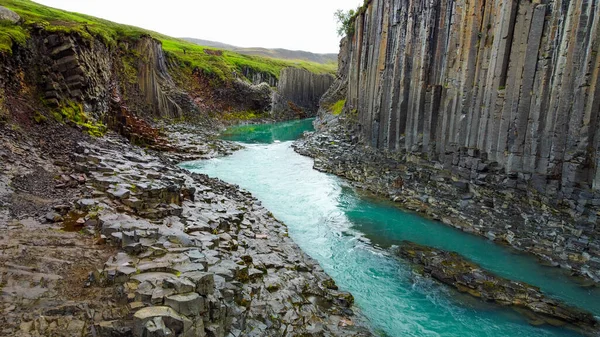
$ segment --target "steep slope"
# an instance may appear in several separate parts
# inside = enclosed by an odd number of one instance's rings
[[[323,64],[329,64],[333,65],[337,60],[337,54],[322,54],[296,50],[291,50],[280,48],[276,48],[272,49],[255,47],[256,48],[247,48],[239,47],[219,42],[207,40],[186,37],[181,39],[203,46],[233,51],[241,54],[252,55],[278,59],[293,60],[313,62]]]
[[[288,119],[314,117],[317,113],[320,100],[334,81],[334,76],[327,74],[314,74],[302,69],[286,68],[281,73],[279,84],[273,98],[273,104],[271,114],[275,119]]]

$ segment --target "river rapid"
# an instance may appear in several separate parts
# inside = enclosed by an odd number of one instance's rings
[[[184,163],[181,166],[194,172],[207,174],[237,185],[251,192],[280,220],[287,224],[291,237],[304,251],[317,260],[342,290],[351,292],[361,313],[368,321],[376,334],[384,336],[578,336],[575,332],[562,328],[532,326],[518,313],[510,309],[484,303],[431,280],[414,275],[411,266],[394,257],[390,252],[391,247],[405,240],[457,252],[500,276],[527,282],[539,287],[547,294],[600,316],[600,293],[597,288],[588,289],[579,287],[560,269],[541,266],[533,258],[494,244],[483,238],[477,237],[399,209],[387,201],[359,194],[343,179],[313,170],[313,161],[294,152],[291,145],[305,131],[312,129],[312,119],[274,124],[241,126],[226,131],[222,138],[242,143],[246,147],[230,156],[210,160]]]

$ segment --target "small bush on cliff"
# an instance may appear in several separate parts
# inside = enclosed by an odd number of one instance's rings
[[[339,9],[334,13],[338,26],[337,29],[337,34],[341,37],[346,36],[350,36],[354,34],[354,21],[357,11],[351,9],[346,11]]]

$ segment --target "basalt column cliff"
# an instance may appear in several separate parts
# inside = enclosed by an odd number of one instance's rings
[[[421,153],[450,166],[459,167],[464,171],[474,171],[489,163],[498,163],[512,179],[507,180],[509,187],[528,184],[544,194],[571,199],[590,199],[600,189],[600,138],[599,130],[600,94],[600,7],[597,0],[553,1],[524,1],[372,0],[356,19],[350,58],[348,108],[358,110],[361,135],[368,144],[383,149]]]
[[[390,198],[403,207],[420,213],[449,225],[534,254],[553,266],[560,266],[600,282],[600,160],[600,5],[598,0],[581,0],[548,2],[475,0],[371,0],[361,7],[348,28],[349,37],[342,40],[337,80],[320,101],[319,131],[296,144],[296,151],[315,158],[315,168],[345,177],[365,188]],[[339,117],[333,107],[345,105]]]

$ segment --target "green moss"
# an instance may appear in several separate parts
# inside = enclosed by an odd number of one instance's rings
[[[270,285],[266,288],[270,293],[275,292],[279,290],[279,286],[277,285]]]
[[[128,55],[127,55],[122,58],[123,72],[126,81],[131,84],[136,84],[138,81],[138,72],[136,62],[136,57],[140,56],[133,52],[133,51],[129,51]]]
[[[29,36],[28,32],[20,25],[14,24],[8,21],[4,21],[0,20],[0,53],[12,53],[12,48],[14,43],[21,45],[25,44],[26,41]]]
[[[330,109],[333,115],[339,115],[342,111],[345,105],[346,101],[345,99],[338,101],[332,105],[331,105]]]
[[[92,119],[85,113],[81,104],[71,102],[67,104],[60,107],[56,110],[52,111],[52,113],[55,119],[60,122],[67,121],[67,120],[77,125],[82,127],[87,133],[94,137],[101,137],[107,132],[107,128],[102,122],[96,121]]]
[[[48,118],[37,111],[34,114],[34,119],[37,124],[39,124],[44,123],[47,119]]]
[[[234,120],[245,121],[254,120],[265,116],[264,114],[252,111],[241,111],[239,112],[228,112],[223,114],[222,117],[225,120]]]

